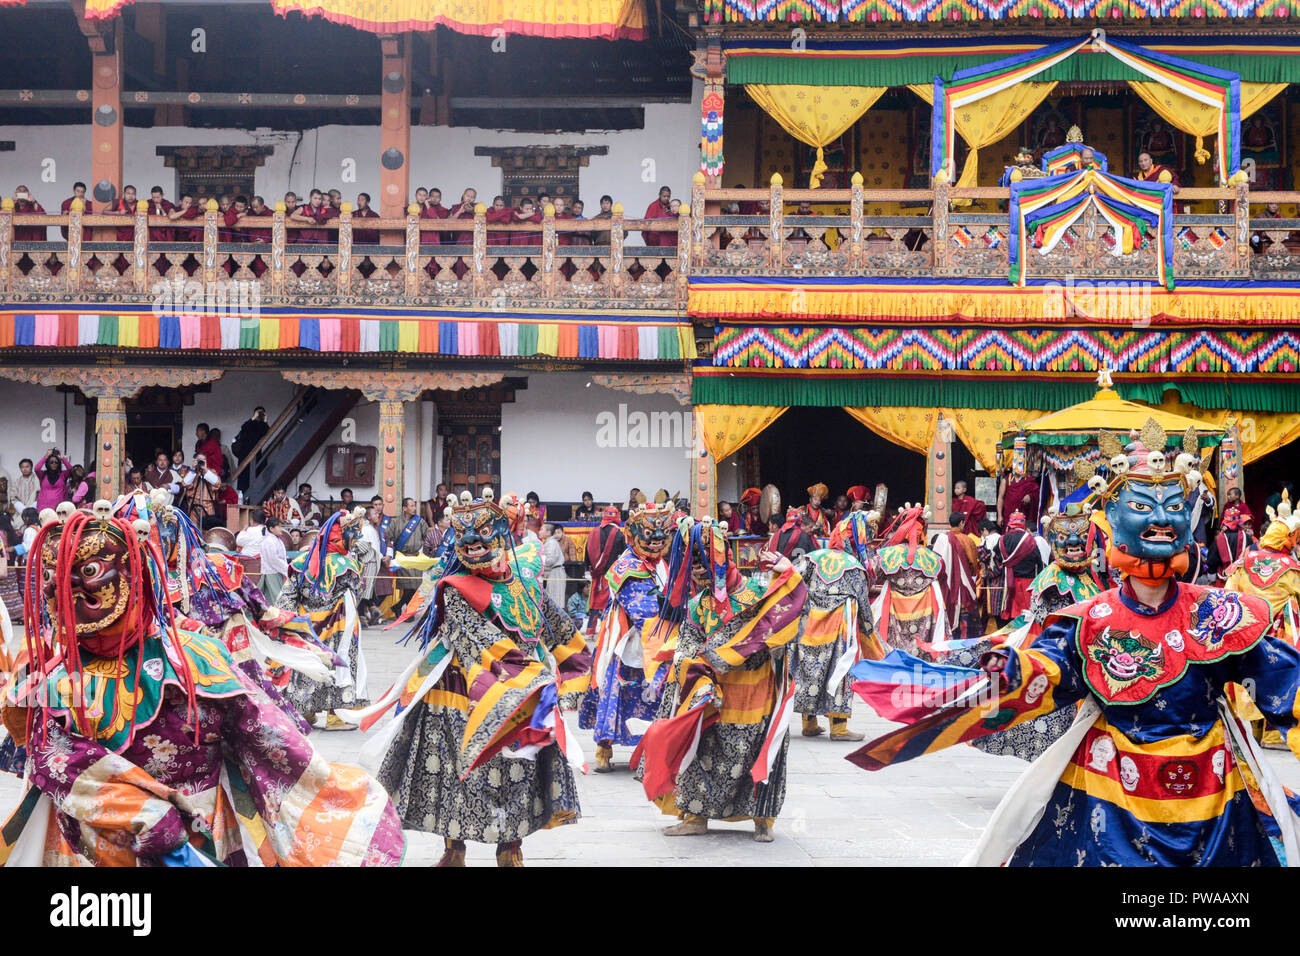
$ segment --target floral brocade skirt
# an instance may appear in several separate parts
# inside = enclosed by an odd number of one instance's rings
[[[554,743],[535,753],[535,759],[512,759],[499,754],[461,780],[462,766],[460,751],[466,724],[466,712],[454,706],[436,706],[417,700],[384,758],[377,776],[395,803],[405,828],[437,834],[449,839],[498,844],[520,839],[535,831],[576,822],[581,815],[575,777],[559,748]]]
[[[607,669],[602,688],[593,688],[584,696],[578,715],[580,728],[592,730],[595,741],[630,746],[636,745],[642,738],[627,727],[626,720],[630,718],[651,721],[655,719],[659,703],[657,694],[649,701],[644,699],[647,689],[644,670],[619,662]]]

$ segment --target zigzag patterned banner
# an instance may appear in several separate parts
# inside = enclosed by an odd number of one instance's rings
[[[748,23],[757,21],[778,22],[916,22],[1031,19],[1112,19],[1193,18],[1197,19],[1286,17],[1300,12],[1293,0],[704,0],[705,22]]]
[[[1118,372],[1200,374],[1221,373],[1248,374],[1300,372],[1300,333],[1276,329],[1242,332],[1222,330],[992,329],[944,330],[940,329],[744,327],[728,325],[717,331],[712,365],[718,368],[816,370],[882,370],[900,372],[1049,372],[1090,373],[1106,367]]]

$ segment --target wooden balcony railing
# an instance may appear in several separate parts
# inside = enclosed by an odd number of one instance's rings
[[[17,215],[9,199],[0,208],[0,297],[11,303],[69,301],[156,304],[159,294],[191,295],[196,283],[204,289],[254,288],[261,303],[298,305],[430,305],[499,310],[538,308],[683,310],[689,275],[941,277],[1007,277],[1010,230],[1006,188],[866,190],[857,176],[851,189],[786,190],[777,175],[767,189],[708,189],[698,176],[679,220],[625,220],[620,206],[605,220],[557,220],[550,209],[540,225],[488,225],[482,204],[472,220],[419,219],[413,206],[404,219],[355,218],[346,203],[339,218],[312,227],[288,221],[282,209],[262,220],[245,219],[233,229],[269,233],[269,241],[219,242],[224,222],[211,201],[200,219],[179,222],[148,216],[143,201],[136,215]],[[1244,186],[1230,189],[1183,188],[1177,202],[1212,202],[1213,214],[1175,214],[1175,276],[1180,282],[1219,278],[1300,279],[1300,219],[1250,218],[1251,204],[1300,204],[1300,192],[1254,192]],[[1050,253],[1028,248],[1023,259],[1029,278],[1155,279],[1155,245],[1116,256],[1107,223],[1089,210]],[[67,229],[67,239],[18,242],[15,231],[32,226]],[[150,229],[202,230],[202,241],[152,242]],[[865,216],[864,205],[895,204],[894,215]],[[329,242],[303,244],[303,229],[325,231]],[[798,215],[787,210],[804,202],[817,204],[817,215]],[[117,230],[131,227],[132,241],[117,241]],[[356,243],[356,231],[379,241]]]

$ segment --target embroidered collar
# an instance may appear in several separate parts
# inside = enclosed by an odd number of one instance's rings
[[[1156,608],[1152,608],[1141,601],[1132,590],[1131,583],[1125,579],[1118,591],[1118,597],[1125,607],[1137,614],[1149,617],[1158,616],[1168,611],[1178,599],[1180,586],[1177,582],[1173,582],[1164,601]]]

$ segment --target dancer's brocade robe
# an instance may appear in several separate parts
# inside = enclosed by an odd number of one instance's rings
[[[399,865],[405,847],[397,812],[379,783],[355,767],[328,763],[265,694],[238,671],[220,642],[205,635],[179,632],[175,643],[152,637],[123,660],[91,659],[85,665],[88,695],[103,712],[78,734],[73,712],[58,695],[69,682],[61,667],[47,678],[48,699],[61,702],[40,712],[48,735],[28,754],[31,790],[3,828],[0,857],[4,862],[53,865],[149,865],[186,843],[209,858],[230,865]],[[196,678],[199,744],[177,669],[188,665]],[[128,728],[137,668],[142,658],[141,695],[134,708],[135,726]]]
[[[1027,722],[1082,702],[1081,715],[1062,739],[1027,770],[1025,779],[1037,774],[1045,789],[1014,787],[992,820],[979,862],[996,863],[1008,856],[1011,865],[1085,866],[1108,865],[1228,866],[1277,865],[1280,859],[1271,838],[1295,819],[1267,763],[1223,698],[1226,684],[1253,682],[1255,701],[1273,725],[1283,730],[1291,750],[1300,754],[1300,652],[1271,636],[1269,607],[1261,598],[1179,583],[1159,609],[1143,607],[1127,590],[1112,589],[1050,617],[1046,629],[1029,645],[1005,650],[1005,682],[987,707],[952,705],[868,744],[849,759],[869,770]]]
[[[807,593],[802,578],[791,567],[762,588],[751,578],[730,595],[731,618],[727,620],[698,596],[691,601],[679,631],[675,657],[667,676],[657,720],[643,737],[637,774],[652,799],[666,815],[691,814],[711,819],[734,820],[777,817],[785,798],[788,709],[785,695],[790,691],[786,651],[798,637],[799,621]],[[691,756],[681,741],[692,739],[698,727],[700,737],[692,758],[683,766],[683,756]]]
[[[665,634],[660,633],[661,589],[653,568],[648,567],[644,559],[629,549],[618,557],[606,575],[610,600],[596,630],[597,640],[590,689],[584,697],[579,714],[579,727],[593,730],[595,741],[634,746],[642,737],[627,726],[627,719],[651,721],[656,717],[663,681],[646,680],[647,659],[652,662],[665,642]]]
[[[1044,623],[1051,614],[1092,597],[1100,592],[1100,587],[1090,573],[1077,574],[1063,569],[1053,562],[1037,575],[1031,584],[1030,604],[1026,611],[990,637],[991,642],[982,642],[964,652],[958,652],[945,659],[945,663],[977,667],[981,654],[1006,638],[1014,644],[1027,643],[1042,630]],[[1077,708],[1066,707],[1007,730],[972,742],[974,747],[989,753],[1012,756],[1028,761],[1034,760],[1067,731],[1074,719]]]
[[[305,551],[289,562],[289,575],[277,599],[277,606],[307,620],[317,641],[347,664],[348,678],[341,682],[337,675],[333,683],[317,681],[295,670],[282,694],[302,714],[309,717],[323,711],[362,706],[366,703],[366,665],[360,644],[361,630],[356,599],[362,580],[361,562],[351,554],[326,553],[319,587],[312,587],[305,574],[311,552]]]
[[[446,579],[441,593],[442,615],[427,653],[407,676],[396,723],[377,741],[387,746],[378,762],[378,777],[394,798],[405,826],[457,840],[496,843],[521,839],[534,831],[576,822],[580,809],[573,770],[556,740],[531,749],[520,733],[540,710],[556,702],[566,710],[576,707],[588,681],[591,657],[568,615],[548,599],[540,582],[540,548],[535,541],[517,546],[511,581],[501,583],[464,573]]]
[[[807,595],[800,621],[799,639],[790,648],[790,670],[795,683],[794,712],[804,715],[821,715],[847,718],[852,714],[852,681],[848,676],[848,668],[859,659],[881,659],[886,652],[875,632],[866,571],[856,559],[841,551],[819,549],[802,556],[794,565],[806,584]]]
[[[897,544],[881,548],[876,555],[876,574],[885,582],[873,608],[874,619],[883,642],[892,647],[928,658],[931,645],[944,639],[947,633],[944,601],[937,579],[942,569],[941,559],[933,550],[921,545]]]

